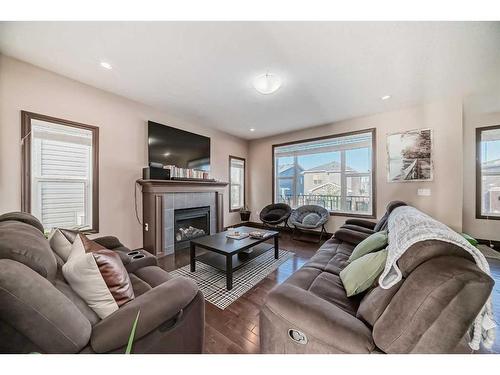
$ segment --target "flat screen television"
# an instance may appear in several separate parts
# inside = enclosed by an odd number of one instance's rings
[[[148,121],[148,153],[149,163],[157,163],[165,165],[174,165],[181,168],[187,168],[206,171],[210,171],[210,138],[175,128],[150,121]]]

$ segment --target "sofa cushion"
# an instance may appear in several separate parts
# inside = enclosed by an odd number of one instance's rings
[[[353,246],[347,243],[339,241],[335,239],[330,239],[325,242],[316,253],[304,266],[315,268],[320,270],[338,275],[342,269],[346,267],[348,263],[348,259],[353,249]]]
[[[19,221],[4,221],[0,223],[0,259],[12,259],[25,265],[50,281],[54,283],[57,269],[57,262],[48,242],[41,231],[35,226]]]
[[[384,270],[387,257],[387,250],[385,249],[376,252],[367,254],[357,259],[352,262],[340,272],[340,277],[348,297],[364,292],[371,287],[382,272]]]
[[[388,243],[388,238],[387,231],[381,231],[372,234],[367,238],[359,243],[354,249],[349,258],[349,263],[365,255],[379,250],[386,247]]]
[[[373,326],[384,311],[403,282],[401,281],[389,289],[384,289],[377,285],[365,294],[356,313],[356,317]]]
[[[68,284],[62,280],[57,279],[54,286],[70,300],[90,322],[92,326],[93,325],[100,321],[99,317],[87,304],[78,294],[74,292]]]
[[[134,294],[131,281],[125,268],[118,255],[114,251],[105,249],[91,252],[80,255],[72,253],[70,257],[63,267],[63,272],[64,276],[75,292],[86,301],[88,305],[92,308],[101,319],[103,319],[117,310],[122,305],[134,299]]]
[[[147,283],[143,280],[138,277],[134,274],[133,273],[129,273],[129,275],[134,293],[135,297],[137,297],[147,292],[153,288]]]
[[[157,266],[148,266],[140,268],[134,271],[134,274],[153,288],[168,281],[173,278],[171,277],[168,272]]]

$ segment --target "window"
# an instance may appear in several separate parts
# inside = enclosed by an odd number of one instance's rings
[[[23,178],[22,183],[22,210],[31,213],[40,220],[46,230],[56,227],[77,229],[88,232],[98,232],[98,128],[93,126],[80,124],[69,121],[22,111]]]
[[[374,188],[374,157],[375,129],[369,130],[307,140],[273,146],[273,202],[285,202],[294,208],[303,205],[319,205],[326,208],[333,214],[375,217]]]
[[[481,219],[485,218],[490,219],[500,219],[500,125],[498,126],[485,127],[476,129],[476,217]]]
[[[229,199],[230,211],[232,212],[237,211],[245,207],[245,159],[233,156],[230,156],[229,159],[230,190]]]

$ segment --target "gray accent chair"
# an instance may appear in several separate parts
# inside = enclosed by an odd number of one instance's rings
[[[156,258],[139,249],[141,257],[124,247],[116,237],[101,237],[95,241],[117,252],[123,261],[132,283],[135,299],[123,305],[116,312],[101,320],[92,309],[76,294],[65,280],[61,271],[62,261],[53,251],[43,233],[43,227],[37,219],[27,213],[10,213],[0,216],[0,338],[0,353],[124,353],[132,326],[138,312],[141,312],[137,327],[133,353],[199,353],[203,352],[204,330],[204,297],[194,282],[184,277],[174,278],[158,266]]]
[[[292,211],[290,218],[290,222],[293,226],[292,239],[305,241],[297,237],[297,232],[301,232],[303,230],[314,230],[321,227],[321,229],[318,243],[322,243],[321,242],[323,235],[327,233],[325,227],[325,225],[328,220],[330,215],[328,210],[323,207],[316,205],[303,205]],[[304,222],[304,218],[310,214],[314,214],[318,215],[318,221],[314,223],[309,224]]]
[[[259,215],[260,219],[266,226],[275,227],[284,222],[284,227],[288,227],[287,222],[292,212],[291,208],[288,204],[282,203],[274,203],[266,206],[262,209]]]

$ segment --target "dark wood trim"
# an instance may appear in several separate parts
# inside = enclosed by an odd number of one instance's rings
[[[476,154],[476,176],[475,197],[476,209],[475,211],[476,215],[476,219],[500,220],[500,216],[493,216],[483,215],[481,211],[482,202],[481,191],[482,193],[481,168],[481,133],[484,131],[500,129],[500,125],[495,125],[491,126],[481,127],[476,128],[475,136]]]
[[[31,213],[31,139],[30,135],[31,131],[31,119],[54,123],[77,128],[85,129],[92,132],[92,212],[92,228],[89,230],[84,230],[85,233],[99,233],[99,127],[36,113],[25,111],[21,111],[21,126],[22,154],[21,177],[21,211]]]
[[[335,211],[330,211],[330,216],[355,217],[371,219],[377,219],[376,210],[376,161],[377,157],[376,138],[376,128],[369,128],[360,130],[329,135],[293,141],[272,145],[271,162],[272,160],[272,203],[275,203],[275,187],[276,183],[275,178],[275,167],[274,152],[276,147],[286,146],[290,145],[327,139],[371,132],[372,134],[372,179],[371,183],[372,187],[372,214],[362,214],[346,213]]]
[[[231,155],[229,155],[228,160],[229,160],[228,171],[228,176],[229,186],[228,190],[229,208],[229,212],[238,212],[241,210],[239,209],[231,209],[231,159],[234,159],[243,161],[243,172],[244,176],[243,189],[243,210],[246,206],[246,184],[247,180],[246,173],[246,159],[244,158]]]

